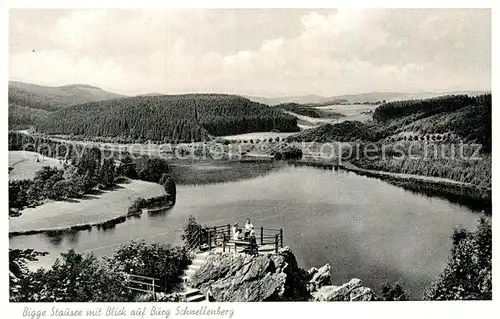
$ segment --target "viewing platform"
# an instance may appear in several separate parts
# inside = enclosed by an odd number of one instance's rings
[[[255,240],[252,245],[250,238],[237,240],[233,239],[232,227],[229,223],[225,225],[209,226],[193,229],[192,233],[188,235],[187,246],[188,250],[194,252],[212,251],[215,252],[230,252],[269,253],[278,252],[278,249],[283,247],[283,229],[263,228],[265,227],[254,228],[255,234]]]
[[[267,254],[277,253],[280,248],[283,248],[283,229],[263,228],[265,227],[254,228],[255,234],[255,240],[245,239],[233,239],[232,227],[229,223],[225,225],[211,226],[195,226],[186,232],[187,237],[185,246],[192,256],[192,261],[183,272],[179,278],[182,283],[180,290],[181,301],[188,302],[198,302],[207,300],[210,298],[202,294],[200,290],[190,285],[190,280],[194,275],[207,261],[210,254],[215,253],[222,253],[226,252],[230,253]],[[151,295],[153,300],[157,300],[169,283],[164,280],[157,278],[142,276],[134,274],[128,274],[129,278],[128,283],[128,287],[132,290]]]

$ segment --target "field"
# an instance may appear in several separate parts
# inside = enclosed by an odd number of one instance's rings
[[[30,179],[34,178],[36,172],[40,170],[44,166],[54,166],[59,168],[63,167],[59,160],[52,158],[46,157],[38,153],[25,151],[9,151],[9,167],[13,167],[13,169],[9,174],[9,180],[13,180]],[[36,160],[39,159],[39,162]]]
[[[235,135],[219,136],[219,138],[222,138],[228,140],[247,140],[254,139],[252,140],[261,139],[266,139],[273,138],[273,139],[277,137],[284,138],[293,134],[295,133],[285,132],[254,132],[252,133],[241,134]]]
[[[71,199],[64,201],[52,201],[36,207],[23,210],[21,216],[9,219],[9,231],[21,231],[46,228],[60,227],[64,227],[102,221],[126,214],[126,211],[136,198],[140,197],[147,198],[161,195],[165,193],[162,185],[137,180],[133,180],[126,184],[118,184],[114,189],[105,191],[98,191],[101,193],[89,194],[81,199]]]
[[[331,105],[327,106],[315,107],[320,110],[326,110],[342,114],[346,117],[341,118],[336,122],[332,122],[335,123],[345,121],[360,121],[364,122],[372,119],[372,112],[376,109],[378,105]]]

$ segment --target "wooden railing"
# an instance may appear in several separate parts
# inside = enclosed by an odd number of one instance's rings
[[[191,233],[186,244],[186,249],[190,252],[198,250],[202,249],[201,248],[201,230],[198,229]]]
[[[231,240],[232,236],[231,225],[227,224],[225,225],[207,226],[194,233],[186,245],[189,252],[192,251],[206,249],[210,249],[214,247],[222,246],[226,243]],[[274,246],[276,253],[280,247],[283,248],[283,229],[276,229],[260,227],[255,229],[257,244],[262,245],[260,246],[269,245]]]
[[[156,278],[138,275],[132,274],[126,274],[129,278],[127,287],[131,290],[142,292],[147,294],[151,293],[155,302],[156,300],[156,292],[161,288],[166,288],[159,285],[159,283],[162,281]]]

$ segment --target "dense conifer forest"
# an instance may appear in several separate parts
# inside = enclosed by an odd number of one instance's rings
[[[181,95],[143,96],[87,103],[74,106],[55,112],[45,119],[38,122],[35,127],[37,131],[49,134],[83,135],[89,137],[103,136],[108,137],[122,137],[170,142],[185,142],[202,140],[211,135],[228,135],[262,131],[278,131],[282,132],[299,131],[296,118],[290,115],[285,114],[280,110],[237,96],[217,94],[189,94]]]
[[[25,106],[21,106],[17,104],[9,104],[9,108],[8,121],[9,129],[28,129],[33,125],[39,120],[50,114],[50,112],[42,109],[36,109]]]

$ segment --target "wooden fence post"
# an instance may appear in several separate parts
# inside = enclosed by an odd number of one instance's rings
[[[283,230],[284,229],[280,228],[280,243],[282,249],[283,247]]]
[[[211,246],[212,236],[210,231],[207,231],[208,243],[209,251],[211,248]]]
[[[215,226],[213,227],[214,241],[214,247],[218,246],[217,245],[217,230]]]
[[[278,250],[278,234],[276,234],[275,237],[275,251],[277,254]]]
[[[153,287],[152,285],[153,296],[153,300],[156,301],[155,285],[155,280],[153,277],[152,282]]]
[[[261,227],[261,235],[260,233],[261,241],[261,245],[265,244],[264,243],[263,238],[263,227]]]
[[[223,252],[225,252],[226,238],[225,232],[223,235],[223,243],[222,244],[223,248]]]
[[[230,224],[227,224],[227,230],[228,236],[231,236],[231,228]]]
[[[198,232],[198,247],[201,252],[201,238],[203,229],[199,229],[201,230]]]

